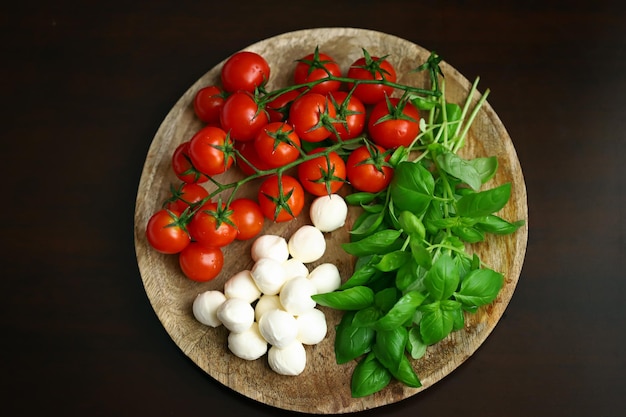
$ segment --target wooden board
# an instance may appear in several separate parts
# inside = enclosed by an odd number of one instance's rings
[[[337,365],[333,354],[334,328],[341,316],[339,312],[322,308],[327,317],[329,331],[325,340],[318,345],[306,347],[308,360],[306,370],[297,377],[280,376],[269,369],[266,356],[256,361],[245,361],[234,356],[227,349],[227,330],[222,327],[214,329],[201,325],[193,316],[191,307],[196,294],[209,289],[223,289],[224,282],[234,273],[252,266],[249,251],[252,242],[237,242],[227,247],[225,254],[225,266],[220,276],[209,283],[194,283],[180,273],[176,255],[163,255],[151,250],[145,238],[145,226],[151,214],[157,210],[168,196],[170,184],[178,183],[170,165],[172,152],[179,144],[188,140],[203,125],[195,118],[191,102],[197,90],[204,86],[217,83],[222,62],[209,71],[185,92],[163,121],[154,138],[147,155],[137,194],[135,217],[135,242],[137,259],[145,290],[157,316],[173,340],[188,357],[214,379],[247,397],[278,408],[315,414],[333,414],[359,411],[393,403],[414,395],[440,381],[472,355],[493,330],[513,295],[521,270],[527,245],[527,225],[511,236],[489,236],[487,241],[472,247],[491,268],[505,274],[505,284],[498,298],[490,305],[467,317],[466,327],[428,349],[425,356],[413,364],[424,386],[419,389],[412,389],[395,382],[382,391],[366,398],[354,399],[350,393],[350,379],[355,363]],[[316,46],[336,59],[344,69],[361,55],[364,47],[373,55],[389,55],[388,59],[396,66],[400,83],[423,85],[425,75],[408,72],[427,59],[429,51],[406,40],[380,32],[350,28],[319,28],[288,33],[258,42],[244,49],[261,53],[270,62],[272,73],[269,88],[281,87],[290,81],[295,60],[313,51]],[[498,173],[486,187],[512,182],[512,200],[499,214],[510,220],[527,219],[528,214],[525,182],[515,150],[507,131],[490,105],[486,102],[474,123],[461,154],[467,156],[498,156],[500,167]],[[347,231],[358,213],[351,207],[346,228],[326,235],[327,249],[325,256],[308,269],[322,262],[331,262],[337,265],[345,281],[352,273],[352,261],[339,246],[348,239]],[[470,88],[470,82],[450,65],[443,61],[448,100],[462,104]],[[303,224],[311,222],[305,212],[300,218],[291,222],[275,224],[267,221],[264,233],[277,234],[287,237]],[[241,195],[255,196],[257,183],[252,183]],[[230,170],[220,180],[224,182],[237,177],[238,170]]]

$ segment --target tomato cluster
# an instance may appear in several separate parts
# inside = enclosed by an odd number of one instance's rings
[[[222,67],[219,85],[208,85],[197,91],[193,101],[194,112],[203,125],[192,137],[178,146],[172,155],[171,166],[182,185],[172,191],[165,207],[154,214],[147,224],[146,237],[155,250],[168,254],[178,254],[182,271],[192,280],[205,281],[215,278],[224,266],[223,248],[235,240],[245,240],[258,236],[266,220],[282,222],[296,218],[304,208],[305,192],[317,196],[335,193],[348,182],[355,190],[376,193],[385,189],[392,179],[393,169],[389,161],[392,152],[400,146],[409,147],[419,134],[419,111],[405,96],[393,97],[397,75],[394,66],[384,57],[370,56],[367,52],[352,64],[344,75],[336,61],[317,49],[295,62],[292,85],[268,92],[271,69],[267,61],[256,52],[242,51],[231,56]],[[262,178],[256,199],[237,198],[233,195],[226,201],[210,193],[203,184],[230,169],[239,169],[246,175]]]

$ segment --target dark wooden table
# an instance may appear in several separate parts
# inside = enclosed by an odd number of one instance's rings
[[[160,324],[144,292],[134,252],[133,217],[137,187],[146,153],[159,124],[183,92],[210,68],[235,51],[264,38],[295,29],[332,26],[360,27],[394,34],[437,52],[471,80],[479,74],[482,85],[492,90],[489,100],[512,136],[526,179],[530,215],[528,251],[519,284],[504,317],[481,348],[452,374],[429,389],[399,403],[358,413],[364,416],[624,416],[626,361],[625,265],[626,207],[623,166],[626,153],[626,3],[619,1],[476,2],[358,1],[304,3],[293,1],[255,2],[160,1],[116,1],[84,2],[61,0],[14,2],[0,13],[0,88],[3,104],[0,119],[3,188],[1,285],[2,383],[0,413],[13,416],[57,415],[76,416],[178,416],[188,415],[271,416],[296,415],[254,402],[213,381],[181,352]]]

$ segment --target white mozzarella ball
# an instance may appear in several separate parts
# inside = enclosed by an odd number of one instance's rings
[[[286,261],[289,256],[287,241],[283,237],[276,235],[268,235],[260,235],[253,243],[251,247],[251,256],[254,261],[257,261],[262,258],[270,258],[282,262]]]
[[[268,311],[277,309],[280,310],[284,310],[282,306],[278,295],[271,295],[263,294],[256,303],[255,308],[255,318],[257,322],[261,319],[262,315]]]
[[[250,303],[245,300],[236,298],[228,298],[220,305],[217,311],[217,316],[226,328],[232,332],[242,332],[249,329],[254,321],[254,309]]]
[[[285,270],[281,263],[285,261],[280,261],[270,258],[261,258],[256,261],[251,270],[251,274],[254,282],[263,294],[273,295],[278,294],[286,279]]]
[[[305,277],[300,276],[287,281],[281,290],[279,296],[281,304],[287,312],[297,316],[316,307],[316,302],[311,297],[317,293],[316,287],[310,280]]]
[[[258,323],[260,332],[267,342],[274,346],[281,348],[287,346],[297,338],[298,328],[295,317],[291,314],[283,310],[274,309],[266,312],[262,315]]]
[[[288,249],[292,257],[297,259],[304,263],[311,263],[321,258],[325,252],[326,246],[326,242],[323,233],[317,228],[311,225],[303,225],[293,233],[288,242]]]
[[[215,290],[209,290],[197,295],[193,302],[192,309],[194,316],[200,323],[213,327],[217,327],[222,324],[221,320],[218,318],[217,311],[219,307],[226,299],[225,295],[221,291]]]
[[[256,360],[265,354],[268,349],[267,341],[261,335],[256,321],[248,330],[238,333],[230,332],[228,338],[228,346],[230,351],[237,356],[246,360]]]
[[[318,294],[321,294],[334,291],[341,286],[341,277],[337,266],[331,263],[322,263],[313,269],[308,276],[308,279],[315,285]]]
[[[279,374],[289,376],[296,376],[303,372],[306,366],[306,352],[303,344],[298,341],[294,341],[286,347],[280,348],[273,346],[268,350],[268,364],[273,371]]]
[[[224,284],[224,295],[228,298],[238,298],[243,299],[251,303],[257,300],[261,295],[261,291],[253,280],[250,270],[243,270],[230,277]]]
[[[316,308],[300,315],[296,318],[298,325],[299,332],[298,330],[297,340],[306,345],[314,345],[320,343],[325,337],[327,333],[327,324],[325,314],[320,310]]]
[[[318,197],[313,201],[310,207],[310,217],[313,225],[323,232],[331,232],[344,226],[347,217],[348,209],[347,205],[343,197],[337,194],[331,194]]]
[[[286,273],[286,281],[299,276],[308,276],[309,272],[308,268],[304,264],[304,263],[299,260],[295,258],[290,258],[282,264],[284,268]]]

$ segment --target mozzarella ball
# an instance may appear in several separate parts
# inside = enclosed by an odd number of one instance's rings
[[[256,261],[251,270],[251,274],[254,282],[263,294],[273,295],[278,293],[285,282],[286,278],[285,270],[282,265],[282,261],[278,261],[271,258],[261,258]]]
[[[260,332],[267,342],[274,346],[281,348],[286,346],[295,341],[298,331],[297,323],[295,317],[291,314],[283,310],[274,309],[266,312],[261,317],[258,323]]]
[[[325,315],[321,310],[314,308],[307,312],[300,315],[296,318],[298,326],[298,331],[297,340],[306,345],[314,345],[320,343],[325,337],[327,333],[327,324]]]
[[[282,306],[278,295],[271,295],[263,294],[256,303],[255,308],[255,318],[257,322],[261,319],[262,315],[268,311],[277,309],[280,310],[285,310]]]
[[[256,301],[261,295],[261,291],[255,283],[249,270],[242,270],[231,277],[224,283],[224,295],[228,298],[238,298],[243,299],[250,303]]]
[[[286,311],[294,315],[298,315],[315,308],[316,302],[311,297],[317,293],[315,285],[305,277],[300,276],[287,281],[281,290],[279,296],[280,302]]]
[[[254,309],[250,303],[245,300],[236,298],[228,298],[220,305],[217,311],[217,316],[226,328],[232,332],[238,333],[248,330],[254,321]]]
[[[311,225],[303,225],[293,233],[288,242],[288,249],[292,257],[297,259],[304,263],[311,263],[321,258],[325,252],[326,244],[323,233],[317,228]]]
[[[286,273],[286,281],[299,276],[308,276],[309,272],[308,268],[299,260],[295,258],[290,258],[282,264],[284,268]]]
[[[341,277],[338,268],[333,263],[322,263],[313,269],[308,276],[308,279],[313,283],[317,290],[317,294],[321,294],[331,292],[337,289],[341,286]]]
[[[221,291],[215,290],[209,290],[197,295],[193,302],[192,309],[194,316],[200,323],[213,327],[217,327],[222,324],[221,320],[218,318],[217,311],[219,307],[226,299],[225,295]]]
[[[253,323],[249,329],[239,333],[230,332],[228,338],[228,346],[230,351],[237,356],[246,360],[256,360],[265,354],[268,349],[267,342],[260,333],[257,323]]]
[[[343,197],[337,194],[331,194],[318,197],[313,201],[310,207],[310,217],[313,225],[323,232],[330,232],[340,228],[344,225],[347,217],[348,209],[347,205]]]
[[[254,261],[257,261],[262,258],[269,258],[274,259],[280,262],[283,262],[287,260],[289,256],[287,241],[283,237],[276,235],[260,235],[253,243],[251,247],[251,256]]]
[[[279,348],[273,345],[268,351],[268,364],[272,370],[279,374],[289,376],[295,376],[300,374],[305,369],[306,363],[306,352],[303,344],[297,341],[295,341],[283,348]]]

